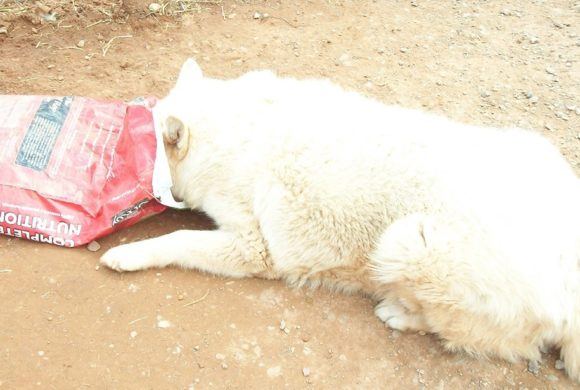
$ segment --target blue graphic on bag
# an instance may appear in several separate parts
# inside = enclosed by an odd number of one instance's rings
[[[68,97],[47,99],[42,101],[29,127],[21,145],[16,160],[16,164],[39,171],[44,170],[47,166],[58,137],[68,114],[68,113],[74,97]]]

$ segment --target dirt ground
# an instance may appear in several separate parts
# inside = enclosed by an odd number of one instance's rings
[[[143,95],[162,96],[168,91],[184,58],[194,56],[209,76],[232,77],[254,68],[271,68],[284,75],[325,77],[388,103],[434,111],[465,122],[534,128],[553,140],[580,173],[580,2],[571,0],[445,1],[348,0],[181,2],[150,12],[147,0],[50,2],[22,9],[10,2],[0,0],[0,93],[74,95],[128,99]],[[75,389],[336,388],[412,388],[460,389],[471,388],[565,389],[575,387],[556,366],[556,353],[547,354],[537,373],[529,372],[527,364],[483,361],[446,353],[434,336],[393,332],[374,317],[372,302],[356,296],[334,295],[324,291],[290,290],[281,283],[257,280],[227,280],[171,268],[123,275],[98,267],[98,257],[104,250],[119,243],[154,236],[180,228],[211,228],[211,221],[196,213],[171,211],[101,240],[102,250],[94,254],[85,248],[70,250],[0,237],[0,389]]]

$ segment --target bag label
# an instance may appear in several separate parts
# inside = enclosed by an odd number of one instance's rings
[[[48,165],[54,147],[68,114],[73,98],[71,97],[56,98],[44,99],[41,103],[26,133],[17,155],[16,164],[39,171],[43,171]]]

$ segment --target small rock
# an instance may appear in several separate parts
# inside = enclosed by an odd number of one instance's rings
[[[485,90],[481,92],[480,95],[483,98],[487,98],[491,96],[491,95],[487,90],[486,92]]]
[[[529,37],[529,41],[531,44],[535,44],[539,43],[539,38],[534,36],[530,36],[532,37]]]
[[[547,375],[546,379],[551,382],[555,382],[558,381],[558,377],[552,374],[548,374],[550,375]]]
[[[540,370],[540,365],[538,361],[533,360],[528,362],[528,368],[527,368],[529,372],[535,375],[538,375]]]
[[[534,96],[529,99],[529,100],[531,104],[536,104],[539,100],[540,99],[536,96]]]
[[[47,14],[41,15],[42,19],[50,23],[53,23],[57,21],[57,14],[53,12]]]
[[[253,18],[257,20],[262,19],[263,17],[263,15],[259,12],[256,11],[253,15]]]
[[[418,334],[422,336],[425,336],[426,334],[426,332],[424,331],[419,331]]]
[[[148,8],[150,12],[155,13],[159,12],[162,8],[161,4],[157,3],[150,3],[148,7]]]
[[[408,52],[408,48],[402,47],[401,49],[400,47],[400,52],[402,53],[406,53]]]
[[[223,362],[221,364],[222,369],[228,369],[228,367],[227,363]]]
[[[216,359],[219,360],[223,360],[225,359],[225,355],[220,353],[217,353],[215,356]]]
[[[556,75],[556,73],[554,69],[550,67],[546,67],[545,69],[546,73],[547,73],[554,76]]]
[[[135,338],[136,337],[138,333],[135,331],[131,331],[130,333],[130,337],[133,338]]]
[[[573,105],[567,105],[565,106],[566,110],[571,111],[575,111],[577,107]]]
[[[569,120],[569,117],[564,113],[560,111],[558,111],[553,114],[557,117],[557,118],[562,120],[567,121]]]
[[[77,47],[82,48],[85,46],[85,40],[79,40],[77,43]]]
[[[302,370],[303,376],[305,377],[309,377],[311,372],[310,368],[308,367],[304,367]]]
[[[158,316],[157,319],[157,327],[161,329],[166,329],[170,327],[171,327],[171,323],[167,320],[164,319],[160,316]]]
[[[7,34],[8,32],[7,27],[3,26],[1,27],[0,28],[0,34]]]
[[[41,357],[45,355],[45,352],[43,351],[38,351],[37,354],[40,358]]]
[[[92,241],[87,245],[87,249],[92,252],[96,252],[100,250],[101,246],[100,245],[97,241]]]
[[[286,327],[286,325],[285,320],[281,320],[280,323],[279,328],[280,330],[284,330]]]
[[[419,6],[417,2],[414,0],[411,1],[411,6],[413,7],[417,7]]]
[[[565,365],[563,361],[558,359],[559,360],[556,360],[555,364],[555,368],[558,370],[563,370],[565,367]]]
[[[277,377],[281,375],[281,367],[279,366],[274,366],[276,367],[271,367],[267,369],[267,375],[272,378]]]
[[[343,53],[338,59],[338,63],[336,64],[341,64],[345,66],[352,66],[353,64],[351,56],[347,53]]]
[[[505,16],[509,16],[513,15],[512,11],[511,11],[508,9],[503,9],[500,11],[500,15]]]
[[[46,67],[49,69],[53,69],[55,66],[56,65],[50,64]]]

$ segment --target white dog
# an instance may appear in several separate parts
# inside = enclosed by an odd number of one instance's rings
[[[285,79],[266,71],[249,73],[235,80],[206,79],[193,59],[187,61],[173,90],[156,108],[164,123],[165,144],[174,183],[174,193],[191,207],[201,209],[215,220],[220,229],[213,231],[180,231],[164,236],[113,248],[102,256],[102,263],[121,272],[174,265],[230,277],[282,278],[292,285],[321,285],[349,292],[362,292],[377,300],[376,315],[393,329],[421,330],[438,334],[449,349],[485,356],[539,360],[541,347],[560,346],[568,375],[580,381],[580,182],[557,149],[540,135],[522,130],[485,128],[461,124],[421,112],[384,105],[324,81]]]

